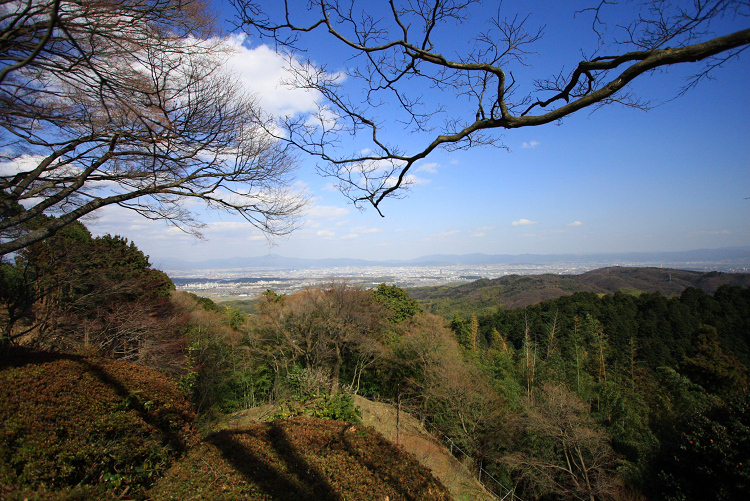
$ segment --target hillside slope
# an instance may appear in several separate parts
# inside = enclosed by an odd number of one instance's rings
[[[362,425],[373,429],[401,450],[412,456],[431,472],[448,490],[455,501],[489,501],[495,499],[483,488],[469,468],[452,455],[445,445],[427,431],[419,420],[404,411],[398,414],[396,408],[392,405],[380,402],[375,402],[358,395],[353,403],[361,410]],[[278,409],[270,404],[234,413],[219,426],[225,430],[236,430],[262,422]]]
[[[488,501],[496,499],[485,491],[470,469],[473,466],[464,464],[451,454],[445,445],[426,430],[420,421],[410,414],[403,412],[397,414],[397,409],[391,404],[376,402],[357,396],[354,404],[361,409],[363,424],[372,427],[389,440],[411,454],[447,487],[456,501]]]
[[[451,497],[445,487],[424,467],[370,427],[303,416],[220,430],[210,435],[181,461],[168,471],[149,494],[149,499],[156,501],[177,499],[228,500],[327,501],[359,500],[449,501]]]
[[[430,470],[370,426],[300,416],[255,424],[235,420],[230,428],[217,431],[200,441],[191,407],[174,381],[158,372],[131,363],[103,358],[18,350],[0,362],[0,499],[147,499],[154,500],[181,499],[325,501],[330,500],[448,501],[454,498]]]
[[[484,279],[453,287],[447,286],[415,288],[409,289],[410,295],[421,303],[430,312],[440,314],[458,310],[464,313],[478,313],[501,306],[510,309],[523,307],[579,292],[589,292],[610,294],[620,290],[631,292],[659,292],[667,296],[678,295],[686,288],[693,287],[702,289],[711,295],[722,285],[750,286],[750,273],[701,272],[660,268],[607,267],[576,275],[543,274],[539,275],[510,275],[494,279]]]
[[[200,438],[194,423],[192,407],[174,381],[160,373],[139,365],[105,358],[13,350],[0,360],[0,499],[101,499],[126,495],[130,499],[142,499],[142,491]]]

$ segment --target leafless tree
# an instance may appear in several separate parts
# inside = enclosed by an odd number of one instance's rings
[[[284,361],[273,365],[279,368],[298,360],[308,369],[316,373],[324,373],[328,375],[331,393],[336,393],[344,385],[340,381],[343,369],[347,366],[351,369],[352,381],[348,386],[353,390],[357,389],[363,371],[373,365],[383,350],[381,336],[387,324],[386,315],[381,306],[372,301],[370,292],[346,284],[334,283],[327,287],[306,289],[288,297],[267,295],[262,307],[258,331],[262,337],[261,343],[268,357]]]
[[[0,0],[0,252],[2,256],[54,234],[59,228],[105,206],[114,205],[130,209],[150,219],[162,219],[196,235],[201,225],[190,208],[193,200],[210,207],[239,213],[255,226],[270,234],[285,234],[293,228],[304,198],[288,188],[296,161],[285,145],[265,134],[259,107],[221,67],[229,52],[218,38],[210,38],[212,24],[201,1],[193,0]],[[38,223],[40,214],[53,214],[58,217]]]
[[[502,459],[511,468],[518,483],[524,485],[529,492],[541,496],[550,496],[555,499],[585,500],[590,501],[613,499],[619,487],[616,471],[617,457],[610,445],[606,433],[597,427],[590,416],[586,405],[565,388],[544,383],[537,391],[536,400],[525,400],[525,412],[512,422],[526,438],[516,450]]]
[[[321,172],[336,179],[339,187],[356,205],[371,204],[382,214],[379,207],[387,197],[398,197],[411,182],[409,174],[414,164],[439,148],[454,150],[480,145],[503,146],[498,131],[542,125],[559,120],[582,109],[615,103],[644,108],[650,107],[628,89],[630,83],[658,69],[680,64],[692,65],[694,74],[680,93],[708,77],[714,69],[737,57],[750,43],[750,28],[726,33],[726,25],[738,26],[750,16],[748,0],[655,0],[639,2],[594,0],[590,8],[571,12],[599,38],[592,48],[581,47],[581,59],[572,65],[560,57],[560,66],[536,80],[517,81],[513,71],[528,70],[535,43],[543,37],[544,27],[531,28],[528,14],[505,13],[499,1],[496,15],[487,20],[486,28],[467,40],[461,37],[462,24],[480,21],[472,16],[481,0],[395,0],[368,2],[337,0],[284,1],[284,9],[275,6],[266,10],[252,0],[233,0],[243,29],[271,39],[290,54],[291,85],[320,92],[326,98],[313,121],[309,116],[287,117],[283,123],[283,137],[300,149],[319,158]],[[312,46],[307,37],[320,47],[321,37],[343,54],[341,64],[348,68],[345,75],[329,72],[325,66],[298,62],[301,51]],[[394,136],[383,119],[386,110],[399,109],[406,130],[419,134],[410,136],[408,149],[388,141]],[[366,136],[368,145],[354,144],[354,154],[341,153],[348,134]],[[364,89],[362,97],[352,90],[358,85]],[[631,21],[621,24],[623,15],[631,15]],[[395,132],[403,142],[404,131]]]

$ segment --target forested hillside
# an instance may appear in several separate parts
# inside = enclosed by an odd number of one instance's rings
[[[659,292],[667,296],[679,295],[687,287],[696,287],[712,295],[722,285],[733,285],[750,286],[750,273],[703,272],[658,268],[608,267],[574,275],[543,274],[537,275],[510,275],[494,279],[483,279],[457,286],[425,287],[409,289],[411,296],[418,300],[430,312],[447,316],[457,313],[472,315],[492,311],[499,306],[506,308],[520,308],[579,292],[590,292],[609,294],[622,291],[636,294],[642,292]]]
[[[0,441],[0,486],[4,499],[89,497],[134,499],[182,497],[187,489],[205,499],[438,499],[449,495],[442,484],[372,430],[360,427],[355,395],[392,403],[394,414],[408,413],[449,439],[450,449],[462,452],[467,471],[489,482],[501,496],[510,492],[524,500],[743,500],[750,492],[750,398],[747,392],[747,369],[750,362],[750,288],[742,285],[720,285],[746,276],[655,270],[600,270],[586,275],[595,292],[576,292],[522,308],[508,309],[487,295],[474,310],[484,314],[460,314],[477,301],[454,287],[442,317],[428,312],[403,289],[385,284],[369,291],[339,283],[286,295],[266,291],[252,316],[176,290],[133,244],[117,236],[94,237],[78,222],[2,264],[3,363],[0,372],[5,393],[0,408],[6,426]],[[266,423],[216,430],[230,413],[265,404]],[[564,277],[515,277],[497,287],[517,288],[553,279],[570,288]],[[143,443],[129,455],[115,445],[131,441]],[[643,292],[656,275],[665,291]],[[356,423],[327,425],[319,419]],[[482,281],[473,284],[475,292],[484,290]],[[373,485],[355,479],[373,478]]]
[[[359,421],[350,384],[330,385],[327,358],[319,366],[307,365],[293,353],[285,353],[290,344],[260,343],[271,316],[251,323],[246,316],[196,296],[176,291],[166,274],[151,268],[147,257],[133,244],[118,236],[92,237],[84,225],[75,222],[51,238],[38,242],[0,265],[0,311],[3,327],[0,349],[0,498],[9,500],[42,499],[185,499],[188,493],[201,499],[361,499],[448,500],[449,494],[424,466],[369,428],[322,420]],[[267,402],[274,402],[278,411],[270,417],[273,423],[213,433],[213,424],[227,413]],[[364,291],[335,289],[343,299],[355,299],[349,311],[356,315],[369,313],[372,325],[390,325],[385,314]],[[374,331],[355,333],[362,324],[354,324],[345,334],[364,337]],[[325,327],[323,317],[314,317],[309,327],[314,330]],[[269,296],[271,304],[282,304],[283,297]],[[343,326],[333,323],[328,332],[336,333]]]

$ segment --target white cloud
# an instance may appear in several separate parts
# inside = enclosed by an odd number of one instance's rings
[[[725,230],[711,230],[703,232],[701,232],[707,235],[729,235],[733,233],[729,230],[723,229]]]
[[[424,163],[426,164],[421,164],[417,167],[415,171],[418,172],[422,171],[434,174],[435,173],[437,173],[437,169],[440,165],[437,163]]]
[[[329,230],[321,230],[316,233],[316,235],[321,237],[328,238],[335,236],[334,232],[333,232]]]
[[[512,226],[524,226],[538,224],[538,221],[530,221],[532,220],[522,218],[522,219],[517,220],[512,222]]]
[[[583,223],[580,221],[575,221],[566,225],[569,227],[574,227],[583,226]]]
[[[234,232],[239,231],[246,230],[250,227],[246,221],[220,221],[218,222],[213,222],[207,223],[202,232],[206,234],[213,233]]]
[[[20,172],[29,172],[35,169],[44,158],[42,155],[33,155],[23,154],[9,161],[0,162],[0,175],[9,176],[14,175]]]
[[[357,234],[351,233],[353,234],[344,235],[346,236],[341,237],[341,240],[349,240],[358,238],[359,235]]]
[[[523,148],[534,148],[540,144],[540,143],[534,140],[533,140],[529,142],[523,142],[522,145]]]
[[[351,230],[359,234],[371,234],[378,233],[382,232],[382,229],[377,228],[363,227],[358,227]]]
[[[435,237],[442,238],[454,235],[460,233],[460,231],[458,230],[449,230],[433,235]]]
[[[343,218],[348,215],[351,211],[345,208],[330,206],[312,205],[305,210],[305,215],[310,218],[317,219],[323,219],[330,220]]]
[[[235,52],[228,60],[227,67],[238,75],[245,88],[256,95],[262,108],[267,112],[276,116],[295,115],[299,113],[309,113],[317,111],[317,103],[322,100],[322,96],[318,93],[302,89],[293,89],[283,84],[284,80],[288,80],[290,75],[285,68],[288,64],[287,58],[283,55],[276,52],[266,45],[262,45],[251,49],[244,45],[245,35],[233,35],[226,40]]]
[[[402,186],[407,186],[428,184],[431,180],[423,179],[411,174],[407,174],[402,181]],[[395,186],[398,180],[398,176],[390,176],[385,182],[385,186]]]

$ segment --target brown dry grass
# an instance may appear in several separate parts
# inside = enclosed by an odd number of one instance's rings
[[[124,494],[129,498],[139,498],[146,487],[199,439],[191,406],[174,382],[162,374],[134,364],[102,358],[16,350],[12,350],[0,363],[0,499],[52,499],[59,494],[61,499],[83,489],[88,491],[82,498],[91,499],[91,491],[101,492],[101,498]]]
[[[211,434],[168,472],[149,493],[149,498],[155,501],[178,499],[269,501],[342,501],[348,500],[369,501],[450,501],[449,493],[426,468],[369,427],[303,416],[221,430]]]
[[[445,486],[456,501],[495,500],[481,485],[469,468],[453,456],[444,444],[429,433],[418,419],[405,412],[398,413],[394,406],[386,403],[372,401],[356,395],[354,405],[362,410],[362,425],[371,427],[400,449],[412,455],[436,477]],[[224,420],[217,428],[230,429],[264,421],[278,409],[272,405],[264,405],[236,413]]]
[[[355,396],[355,405],[362,410],[362,423],[367,426],[371,426],[386,438],[411,454],[448,488],[455,501],[474,500],[480,501],[496,499],[483,488],[469,468],[452,455],[446,446],[426,430],[420,420],[403,411],[399,413],[393,405],[369,400],[360,396]]]

